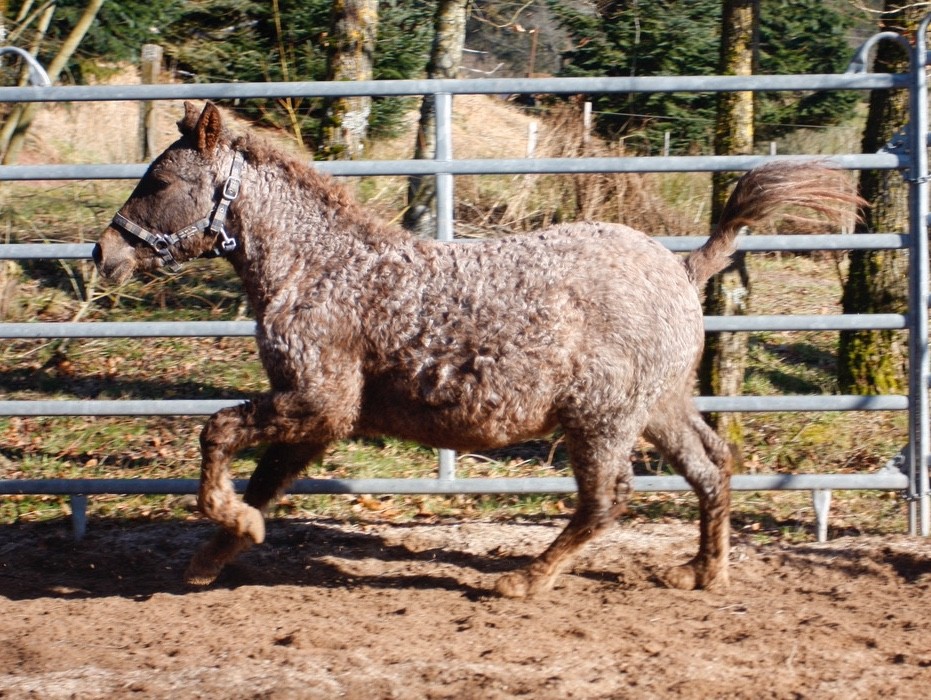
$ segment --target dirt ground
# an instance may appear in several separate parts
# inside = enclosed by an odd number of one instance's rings
[[[427,698],[927,698],[931,681],[931,542],[906,536],[841,538],[825,544],[758,544],[737,537],[732,557],[732,585],[726,593],[665,590],[656,577],[663,567],[686,560],[696,544],[696,526],[687,523],[622,525],[589,547],[572,571],[562,576],[555,590],[524,602],[489,596],[495,575],[522,564],[556,535],[560,520],[407,525],[283,519],[270,522],[268,542],[241,557],[210,590],[191,592],[180,584],[187,558],[209,531],[204,523],[91,522],[87,538],[75,545],[64,522],[0,527],[0,698]]]

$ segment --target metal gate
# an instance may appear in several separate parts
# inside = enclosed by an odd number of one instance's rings
[[[912,534],[931,535],[928,460],[930,449],[928,394],[928,194],[927,31],[931,15],[921,23],[914,46],[892,31],[875,35],[860,48],[845,74],[781,76],[735,76],[376,81],[349,83],[265,83],[52,87],[39,81],[32,86],[0,88],[0,103],[306,97],[435,95],[437,113],[437,152],[430,161],[351,161],[318,163],[314,166],[336,175],[435,175],[437,183],[438,239],[454,241],[453,200],[456,175],[623,172],[627,173],[748,170],[770,160],[810,160],[812,156],[733,156],[550,158],[457,160],[453,156],[451,121],[453,96],[467,94],[574,94],[622,92],[687,92],[906,89],[910,95],[910,119],[897,143],[877,154],[856,153],[830,156],[831,162],[845,169],[899,170],[909,184],[910,222],[907,234],[756,236],[741,239],[741,251],[796,251],[872,249],[907,249],[910,258],[909,308],[907,314],[706,317],[706,331],[903,329],[909,330],[909,389],[907,395],[853,396],[697,397],[697,406],[704,411],[908,411],[908,444],[878,472],[869,474],[811,474],[735,475],[731,483],[734,490],[809,490],[813,495],[820,539],[826,538],[826,521],[831,489],[870,489],[904,491],[909,507],[909,529]],[[442,450],[437,479],[302,479],[293,485],[291,493],[475,494],[484,493],[554,493],[575,491],[572,478],[456,478],[454,453]],[[0,338],[84,338],[218,336],[252,336],[253,322],[178,322],[0,323]],[[0,494],[69,494],[76,537],[84,533],[88,494],[196,494],[196,479],[15,479],[0,481]],[[146,401],[0,401],[0,416],[137,416],[208,415],[236,401],[170,400]],[[0,181],[138,179],[145,172],[145,165],[0,165]],[[89,259],[91,244],[0,244],[0,259]],[[866,71],[870,49],[879,41],[897,41],[910,53],[911,67],[906,74],[873,74]],[[690,487],[678,476],[637,476],[636,491],[685,491]],[[672,251],[686,251],[700,246],[704,237],[660,238]]]

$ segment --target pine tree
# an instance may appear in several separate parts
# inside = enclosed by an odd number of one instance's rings
[[[718,72],[718,51],[721,33],[721,0],[695,0],[687,3],[674,0],[655,0],[648,2],[601,0],[596,3],[598,14],[587,14],[570,4],[550,0],[550,9],[573,38],[573,48],[563,54],[563,76],[625,76],[712,75]],[[794,2],[760,3],[758,73],[764,74],[844,72],[851,52],[845,37],[851,20],[821,0],[798,0]],[[648,136],[649,152],[657,152],[665,131],[671,131],[672,152],[711,152],[717,98],[711,93],[634,93],[626,95],[592,95],[600,130],[610,137],[642,131]],[[821,125],[838,123],[850,114],[857,98],[856,94],[833,91],[820,93],[762,93],[758,95],[754,129],[758,139],[771,140],[800,124]]]

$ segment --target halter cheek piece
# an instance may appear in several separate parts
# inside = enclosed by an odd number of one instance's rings
[[[234,156],[229,175],[225,181],[222,194],[212,214],[171,234],[154,233],[134,223],[119,213],[115,214],[111,225],[123,232],[138,238],[153,248],[161,260],[163,265],[173,272],[180,270],[181,265],[174,257],[172,249],[185,239],[208,230],[215,235],[217,242],[211,252],[203,257],[220,257],[233,252],[237,246],[236,240],[229,235],[225,228],[225,222],[231,203],[238,197],[241,186],[241,175],[244,164],[244,157],[238,151]]]

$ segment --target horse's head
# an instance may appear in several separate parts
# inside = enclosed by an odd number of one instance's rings
[[[243,159],[226,148],[220,114],[215,106],[208,103],[199,115],[193,104],[185,103],[185,116],[177,124],[182,137],[155,159],[99,240],[93,251],[94,260],[103,278],[116,283],[123,283],[136,271],[150,271],[165,267],[175,271],[182,262],[197,257],[231,252],[237,245],[224,228],[230,204],[238,192]]]

